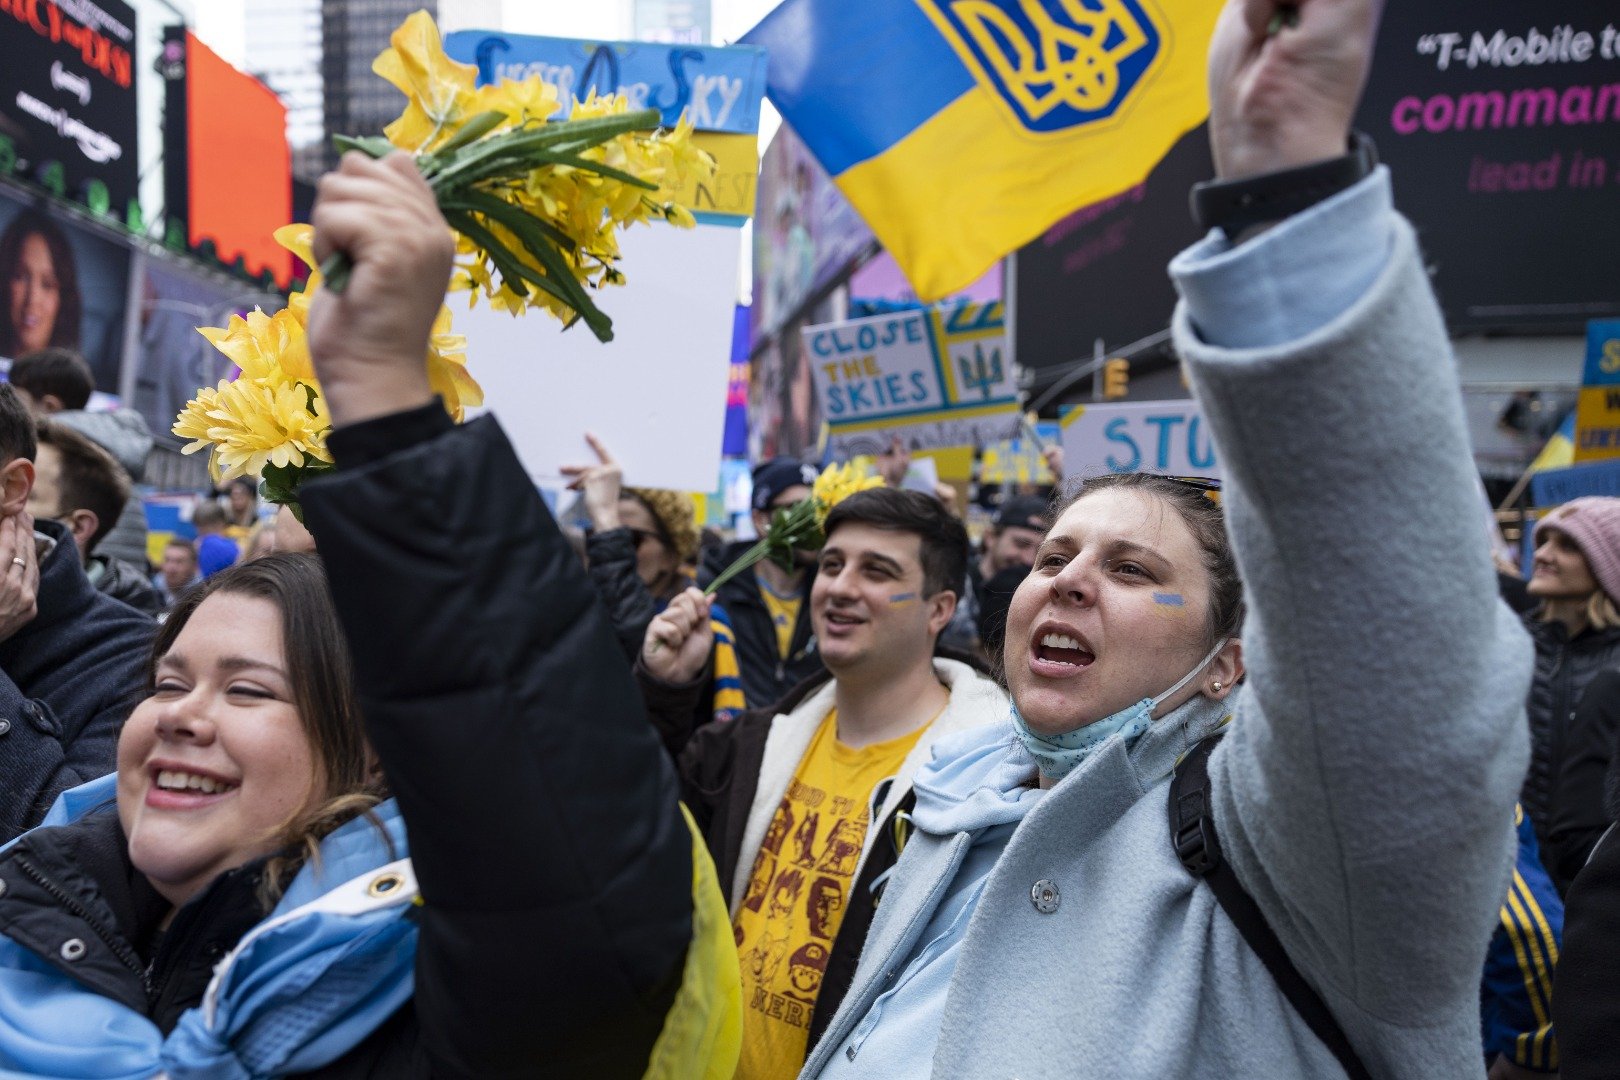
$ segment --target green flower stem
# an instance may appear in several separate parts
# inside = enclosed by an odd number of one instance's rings
[[[658,185],[600,163],[577,157],[577,153],[628,132],[658,127],[660,114],[649,109],[584,120],[564,121],[488,134],[504,120],[503,113],[486,112],[469,119],[457,135],[437,150],[417,157],[416,161],[440,202],[453,202],[457,197],[472,198],[478,185],[521,179],[534,169],[545,166],[573,168],[655,191]],[[611,340],[611,323],[560,263],[546,257],[553,254],[549,247],[536,253],[550,275],[569,278],[555,282],[558,288],[573,295],[565,300],[586,322],[600,340]],[[319,265],[325,286],[334,294],[343,293],[353,268],[347,255],[338,251]],[[396,149],[385,138],[334,137],[340,151],[357,150],[379,159]],[[515,291],[524,291],[522,276],[510,283]],[[514,255],[511,264],[520,265]]]
[[[721,586],[741,573],[755,565],[765,557],[771,548],[774,538],[769,533],[761,539],[718,575],[705,589],[703,595],[713,596]]]

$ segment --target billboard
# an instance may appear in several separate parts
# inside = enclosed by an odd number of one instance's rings
[[[224,326],[231,314],[243,314],[257,304],[270,311],[281,305],[276,297],[255,293],[250,287],[189,272],[173,261],[145,258],[139,300],[137,346],[140,358],[130,406],[140,413],[159,443],[177,449],[185,442],[170,433],[177,415],[201,387],[212,387],[234,372],[234,364],[195,329],[201,326]]]
[[[0,189],[0,328],[0,356],[14,358],[51,345],[78,350],[91,365],[98,391],[117,394],[124,355],[125,315],[131,255],[129,245],[110,230],[103,231],[70,211]]]
[[[1384,9],[1371,76],[1355,126],[1371,135],[1393,175],[1396,205],[1415,224],[1447,322],[1457,332],[1514,329],[1553,333],[1575,332],[1587,319],[1620,315],[1620,155],[1620,49],[1610,0],[1567,0],[1530,11],[1508,0],[1435,0],[1422,4],[1390,4]],[[1175,298],[1164,267],[1172,256],[1199,236],[1186,207],[1189,186],[1213,175],[1205,128],[1185,136],[1142,186],[1068,217],[1018,253],[1016,355],[1020,365],[1041,369],[1089,356],[1095,337],[1114,350],[1166,328]]]
[[[135,9],[120,0],[10,0],[0,4],[0,173],[23,176],[56,194],[123,218],[136,197],[138,177],[136,87],[133,68],[136,43]]]
[[[215,257],[228,264],[240,259],[246,272],[254,277],[268,271],[283,288],[290,283],[295,259],[273,241],[272,231],[292,221],[291,152],[286,139],[286,109],[274,92],[256,79],[235,69],[182,27],[166,30],[165,58],[179,51],[180,62],[166,65],[165,187],[167,204],[185,219],[187,241],[193,248],[212,246]]]
[[[805,302],[821,292],[876,246],[873,234],[800,139],[784,123],[762,157],[757,218],[754,231],[753,334],[754,342],[782,330],[786,321],[800,314]]]

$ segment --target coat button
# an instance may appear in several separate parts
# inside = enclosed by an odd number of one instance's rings
[[[8,733],[11,727],[11,723],[9,719],[0,718],[0,737]]]
[[[7,889],[7,885],[4,879],[0,879],[0,896],[4,895]]]
[[[63,943],[60,949],[60,954],[63,959],[72,962],[82,959],[87,951],[84,941],[78,938],[72,938]]]
[[[1052,914],[1058,909],[1060,902],[1060,894],[1058,886],[1054,881],[1047,879],[1040,879],[1031,888],[1031,900],[1036,910],[1042,914]]]

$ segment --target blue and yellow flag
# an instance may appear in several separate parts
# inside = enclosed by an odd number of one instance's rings
[[[967,286],[996,261],[1070,213],[1140,183],[1176,141],[1207,116],[1206,53],[1220,4],[1212,0],[786,0],[742,40],[768,50],[767,94],[901,266],[921,300],[934,300]]]

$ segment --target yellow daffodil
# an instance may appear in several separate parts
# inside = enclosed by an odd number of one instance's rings
[[[451,333],[451,315],[448,307],[441,306],[432,328],[427,364],[430,386],[441,398],[447,411],[456,422],[464,420],[465,407],[481,405],[484,399],[482,388],[466,369],[466,336]]]
[[[817,478],[812,487],[812,500],[815,505],[815,514],[818,527],[824,526],[826,519],[832,508],[848,497],[858,492],[882,486],[884,482],[880,476],[870,474],[863,468],[852,462],[841,466],[828,466]]]
[[[390,45],[373,62],[373,71],[405,94],[408,100],[405,110],[383,133],[397,147],[414,152],[430,151],[451,137],[476,110],[476,68],[453,60],[444,53],[438,28],[427,11],[417,10],[390,36]]]
[[[300,259],[309,269],[309,275],[302,290],[291,294],[289,298],[288,308],[299,323],[307,328],[309,305],[315,290],[321,284],[321,276],[313,251],[313,226],[302,222],[283,226],[274,231],[273,236],[277,243]]]

